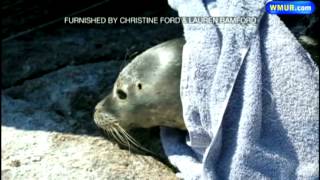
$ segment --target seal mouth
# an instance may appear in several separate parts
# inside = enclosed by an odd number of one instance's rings
[[[115,118],[109,114],[104,113],[100,112],[95,112],[94,115],[94,121],[100,128],[105,129],[109,127],[109,126],[113,126],[115,124],[120,122]]]
[[[137,142],[124,128],[120,126],[119,121],[109,114],[96,112],[94,114],[94,120],[98,127],[99,127],[109,136],[113,137],[120,144],[130,148],[132,147],[138,150],[140,150],[144,151],[148,153],[154,154],[154,153],[144,147]]]
[[[99,112],[95,112],[94,115],[94,121],[97,125],[100,128],[109,135],[110,135],[116,139],[116,141],[122,144],[128,144],[128,141],[124,141],[126,136],[124,136],[129,134],[120,126],[119,121],[115,119],[112,115],[105,113]]]

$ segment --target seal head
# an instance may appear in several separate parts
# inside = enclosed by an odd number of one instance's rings
[[[148,128],[156,126],[164,126],[182,129],[186,129],[184,123],[182,115],[182,109],[179,90],[180,84],[180,80],[182,53],[182,49],[185,42],[184,39],[175,39],[160,44],[147,50],[132,60],[120,73],[115,83],[111,94],[108,95],[95,106],[94,120],[97,125],[103,129],[107,129],[116,124],[127,130],[133,128]]]

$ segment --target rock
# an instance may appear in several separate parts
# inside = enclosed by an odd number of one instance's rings
[[[320,20],[318,15],[320,11],[317,8],[316,10],[313,14],[306,16],[294,16],[294,18],[290,15],[279,15],[289,29],[294,35],[304,48],[308,51],[315,62],[315,63],[319,65],[320,63],[320,56],[319,52],[320,46],[318,42],[319,42],[320,38],[319,32],[320,28]]]
[[[134,25],[80,26],[63,24],[62,21],[9,40],[7,38],[66,14],[67,9],[57,1],[54,9],[44,4],[34,4],[19,0],[19,2],[13,3],[5,0],[4,9],[7,15],[4,22],[4,39],[2,43],[2,98],[1,102],[3,142],[1,159],[4,166],[1,173],[3,179],[161,179],[176,179],[174,171],[166,166],[167,161],[162,153],[158,132],[150,130],[134,131],[140,141],[144,145],[149,142],[152,150],[160,156],[153,157],[121,147],[103,134],[93,122],[92,115],[96,103],[112,88],[113,83],[119,72],[127,62],[140,52],[160,42],[180,36],[182,29],[182,25]],[[99,10],[94,8],[93,12],[108,12],[105,7],[119,11],[113,7],[122,7],[122,2],[110,7],[110,3]],[[43,10],[53,10],[53,17],[49,17],[47,12],[37,13],[28,9]],[[89,6],[77,2],[74,7],[76,11]],[[153,7],[160,8],[153,3],[146,3]],[[169,8],[165,8],[161,13],[166,13]],[[29,6],[25,9],[21,8],[23,4]],[[138,6],[135,1],[131,3]],[[85,1],[81,2],[89,4]]]
[[[19,86],[7,89],[3,92],[7,95],[3,98],[2,103],[4,115],[3,124],[9,127],[13,125],[17,128],[29,129],[32,130],[40,128],[49,128],[54,131],[65,132],[75,131],[82,128],[93,132],[96,128],[92,120],[92,114],[94,106],[102,97],[103,93],[106,89],[111,88],[116,77],[120,69],[120,62],[116,61],[106,62],[74,66],[68,66],[64,68],[36,79],[28,81]],[[22,113],[29,117],[20,122],[17,122]],[[53,121],[45,121],[42,119],[50,119]],[[6,118],[12,119],[12,122]]]
[[[318,44],[317,40],[311,37],[305,35],[301,35],[298,40],[299,40],[299,42],[306,46],[317,46]]]
[[[1,160],[3,164],[1,175],[3,179],[80,179],[126,179],[176,179],[174,172],[160,161],[150,156],[136,154],[126,149],[120,149],[118,145],[107,140],[93,123],[92,114],[94,106],[103,95],[103,91],[111,88],[120,68],[121,62],[115,61],[73,66],[69,66],[35,79],[27,81],[21,85],[10,88],[3,91],[1,104],[2,118],[2,153]]]
[[[96,179],[94,180],[104,179],[176,179],[175,174],[167,167],[160,162],[149,156],[144,156],[133,154],[126,150],[121,150],[114,144],[101,137],[67,134],[45,131],[40,131],[32,130],[28,131],[17,129],[10,127],[2,126],[2,141],[2,165],[1,177],[6,180],[15,179],[13,180],[24,179],[50,179],[54,180],[67,179]]]
[[[2,74],[3,78],[2,85],[5,87],[10,87],[22,83],[26,80],[40,77],[44,74],[53,72],[69,65],[77,65],[98,62],[102,62],[101,58],[105,57],[116,60],[131,59],[130,55],[143,50],[164,40],[177,37],[181,30],[178,25],[166,26],[161,24],[151,29],[150,25],[128,26],[123,25],[117,28],[107,27],[102,28],[94,27],[77,28],[71,27],[54,28],[51,32],[44,35],[32,34],[28,34],[31,39],[15,39],[2,44],[3,53],[2,58]],[[147,36],[150,40],[146,41]],[[127,31],[119,31],[125,29]]]
[[[1,103],[2,119],[2,154],[1,159],[3,164],[2,173],[2,179],[101,179],[176,179],[175,173],[157,158],[137,153],[127,149],[122,149],[116,144],[108,140],[101,132],[93,122],[92,115],[94,106],[112,86],[121,68],[121,62],[117,61],[106,61],[108,62],[93,63],[81,65],[71,65],[44,75],[38,78],[26,81],[20,85],[3,90]],[[147,136],[154,144],[154,138]]]

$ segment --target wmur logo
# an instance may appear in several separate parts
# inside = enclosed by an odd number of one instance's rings
[[[315,6],[313,2],[309,1],[271,1],[266,4],[266,11],[270,14],[312,14],[315,10]]]

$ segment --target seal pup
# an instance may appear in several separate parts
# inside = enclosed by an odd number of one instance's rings
[[[184,130],[186,129],[182,115],[182,107],[180,97],[180,81],[182,54],[182,49],[185,41],[182,37],[178,39],[170,40],[148,49],[133,59],[120,73],[114,85],[112,92],[100,101],[95,107],[94,118],[95,123],[101,128],[116,137],[122,142],[130,137],[125,131],[134,128],[148,128],[158,126],[163,126],[177,128]]]

